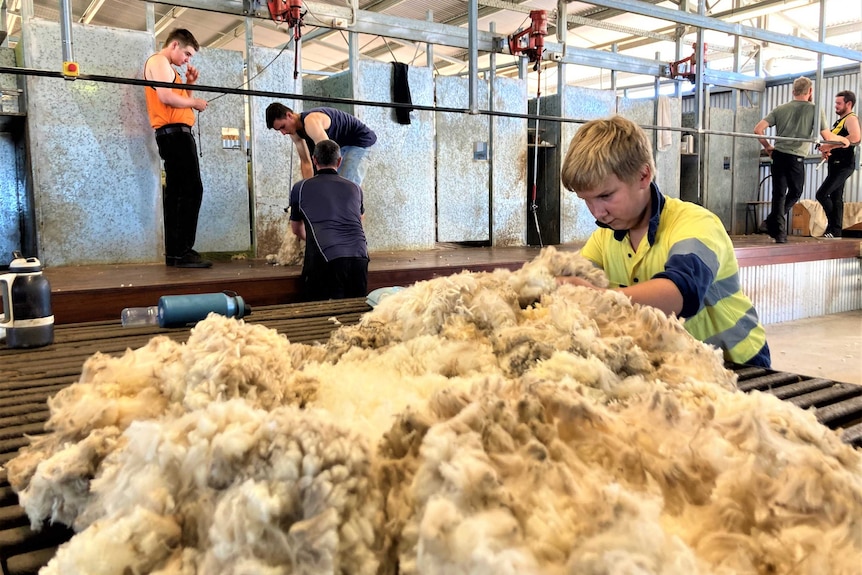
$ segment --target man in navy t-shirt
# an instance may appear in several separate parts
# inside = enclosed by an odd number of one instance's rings
[[[369,149],[377,142],[377,136],[369,127],[352,115],[334,108],[318,107],[298,114],[281,103],[275,102],[266,107],[266,123],[268,128],[290,136],[296,147],[300,160],[302,178],[311,178],[314,172],[311,158],[317,143],[327,139],[334,141],[340,146],[343,160],[338,170],[339,175],[361,186],[367,167]]]
[[[302,275],[303,294],[306,301],[360,297],[367,296],[368,251],[362,223],[364,211],[362,190],[357,184],[338,175],[337,171],[342,161],[339,145],[331,140],[322,140],[316,144],[312,158],[317,172],[315,176],[296,183],[290,193],[290,218],[291,232],[307,242]]]

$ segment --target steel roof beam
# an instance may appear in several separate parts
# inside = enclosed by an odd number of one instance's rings
[[[801,49],[851,60],[862,61],[862,52],[848,49],[823,42],[815,41],[724,21],[714,18],[656,6],[640,0],[586,0],[594,5],[625,10],[631,13],[692,26],[706,30],[711,30],[761,41],[790,46]]]

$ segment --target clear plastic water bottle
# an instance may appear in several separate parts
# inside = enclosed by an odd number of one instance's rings
[[[129,327],[159,325],[158,310],[158,306],[124,308],[121,313],[121,320],[123,327]]]

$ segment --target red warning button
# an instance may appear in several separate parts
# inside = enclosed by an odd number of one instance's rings
[[[79,74],[79,65],[75,62],[63,62],[63,74],[67,76],[72,76],[77,77]]]

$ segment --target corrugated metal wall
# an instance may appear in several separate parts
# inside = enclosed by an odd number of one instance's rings
[[[743,290],[753,302],[763,325],[862,309],[862,277],[859,260],[855,258],[840,259],[748,267],[740,268],[740,277]]]
[[[857,94],[857,99],[862,97],[862,88],[859,64],[825,71],[820,87],[814,86],[820,91],[821,105],[825,112],[829,126],[836,118],[834,112],[834,95],[842,90],[850,89]],[[775,107],[792,100],[792,83],[796,76],[768,79],[766,90],[762,98],[762,117]],[[825,166],[818,171],[819,156],[812,155],[805,169],[805,186],[802,198],[814,200],[816,192],[828,173]],[[856,170],[845,185],[844,202],[862,202],[862,170]],[[709,104],[711,108],[733,109],[735,96],[733,90],[725,90],[710,93]],[[771,201],[772,193],[771,178],[763,183],[760,200]],[[683,96],[682,105],[682,112],[694,113],[694,96]],[[760,181],[770,174],[769,164],[760,165]],[[814,73],[806,74],[814,80]],[[857,101],[857,112],[860,105]]]
[[[820,86],[815,85],[815,89],[820,93],[821,105],[826,114],[828,125],[832,124],[836,118],[834,111],[834,95],[840,91],[849,89],[857,93],[857,101],[861,94],[859,65],[825,72]],[[794,78],[788,77],[775,84],[767,83],[767,88],[763,100],[764,116],[771,109],[792,99],[792,83]],[[826,167],[816,171],[817,161],[806,164],[803,199],[814,199],[817,190],[827,175]],[[862,202],[862,170],[857,170],[845,184],[844,202]],[[764,185],[765,200],[770,200],[772,192],[770,179]],[[769,166],[761,166],[761,179],[769,174]],[[815,76],[809,75],[813,81]]]

